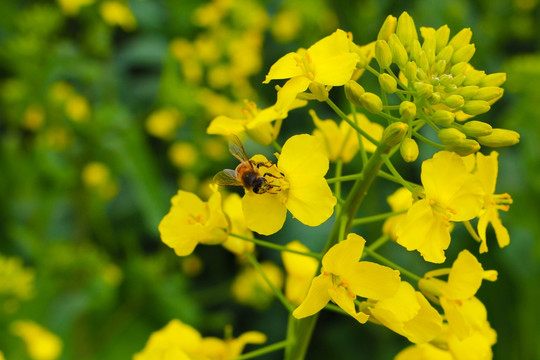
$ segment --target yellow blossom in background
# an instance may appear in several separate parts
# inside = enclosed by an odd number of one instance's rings
[[[181,264],[182,269],[183,273],[184,273],[191,277],[195,277],[199,275],[203,270],[204,266],[203,262],[200,257],[195,254],[192,253],[192,254],[183,258]]]
[[[240,335],[238,338],[231,338],[221,339],[214,337],[206,337],[202,339],[200,354],[211,360],[221,360],[234,359],[240,356],[247,344],[261,344],[266,342],[267,337],[263,333],[256,331],[250,331]]]
[[[446,350],[441,349],[433,345],[427,343],[425,344],[421,344],[410,346],[398,353],[394,359],[395,360],[455,360],[450,353]]]
[[[51,360],[58,359],[62,352],[62,342],[59,337],[41,326],[31,321],[24,321],[20,320],[14,322],[9,326],[12,333],[22,338],[26,345],[28,353],[33,360]]]
[[[182,125],[183,121],[183,117],[176,109],[172,108],[164,108],[155,111],[149,115],[146,121],[145,125],[148,133],[156,137],[166,140],[172,139],[175,135],[177,128]]]
[[[421,293],[417,291],[408,283],[402,281],[398,290],[393,297],[383,299],[372,304],[369,308],[370,314],[385,326],[399,334],[405,336],[410,341],[414,343],[426,343],[439,335],[442,329],[442,319],[437,310],[435,310]]]
[[[260,310],[267,308],[274,298],[274,293],[262,276],[259,271],[251,267],[245,267],[236,277],[233,282],[231,288],[232,294],[235,300],[244,305],[248,305]],[[271,261],[265,261],[260,263],[262,270],[270,281],[276,288],[281,289],[283,285],[283,273],[281,269]]]
[[[242,200],[238,194],[229,194],[225,199],[223,203],[223,209],[230,223],[230,232],[247,238],[253,238],[252,232],[248,229],[242,207]],[[251,242],[229,235],[226,241],[222,245],[228,250],[238,255],[243,255],[244,252],[248,252],[253,253],[255,249],[255,244]]]
[[[175,141],[169,149],[168,154],[172,164],[181,169],[186,169],[191,167],[197,163],[199,156],[197,148],[190,143],[181,141]]]
[[[421,177],[425,192],[425,198],[415,202],[408,211],[407,216],[399,225],[397,232],[397,242],[409,250],[418,250],[425,260],[434,263],[442,263],[445,259],[444,252],[450,244],[450,221],[467,221],[477,216],[482,208],[484,197],[484,191],[479,181],[467,171],[464,161],[460,156],[452,152],[440,151],[430,159],[423,162],[422,167]]]
[[[392,211],[395,212],[403,210],[408,210],[411,206],[413,202],[413,197],[411,192],[407,188],[402,187],[397,190],[391,195],[387,199]],[[402,221],[406,218],[407,214],[405,213],[399,215],[393,216],[386,219],[383,225],[383,233],[390,235],[391,239],[395,241],[397,237],[396,231]]]
[[[133,31],[137,26],[137,22],[131,11],[127,5],[121,2],[117,1],[106,1],[100,4],[100,13],[102,17],[106,23],[112,26],[120,26],[125,31]]]
[[[342,86],[350,79],[359,59],[357,54],[350,52],[349,39],[344,31],[339,30],[319,41],[306,50],[302,49],[287,54],[278,60],[270,69],[263,83],[268,83],[272,80],[289,79],[279,91],[275,108],[277,112],[285,111],[295,99],[298,94],[304,92],[312,84],[311,93],[318,93],[323,86]],[[321,97],[319,100],[325,101]]]
[[[292,9],[286,9],[278,12],[273,18],[270,30],[273,37],[276,41],[282,43],[286,43],[290,42],[296,38],[301,29],[302,24],[302,20],[301,15],[296,10]]]
[[[72,120],[76,122],[81,122],[89,119],[90,113],[90,107],[89,103],[87,99],[81,95],[77,94],[73,94],[67,98],[65,105],[65,111],[68,117]]]
[[[334,302],[351,316],[361,323],[368,321],[369,315],[363,312],[357,312],[354,301],[357,296],[375,300],[393,297],[398,290],[400,282],[400,276],[398,271],[375,263],[364,261],[359,262],[364,248],[365,239],[351,232],[345,240],[335,245],[323,256],[321,274],[314,278],[305,299],[291,314],[298,319],[313,315],[323,309],[330,300]]]
[[[227,147],[225,143],[222,139],[213,138],[209,138],[204,141],[202,152],[203,151],[204,155],[215,161],[221,161],[225,160],[228,156],[228,152]]]
[[[95,2],[95,0],[57,0],[60,6],[63,13],[68,16],[73,16],[77,15],[82,7],[89,5]]]
[[[316,272],[318,265],[318,261],[314,258],[286,251],[282,251],[281,254],[282,261],[287,274],[285,286],[285,296],[293,304],[298,305],[304,300],[312,280],[316,274]],[[309,249],[299,241],[295,240],[287,244],[286,247],[290,249],[302,252],[309,252]]]
[[[87,164],[82,170],[81,178],[84,185],[89,188],[97,191],[100,196],[104,199],[110,199],[116,196],[118,189],[117,185],[111,175],[109,168],[104,163],[95,161]]]
[[[22,123],[25,128],[32,131],[36,131],[42,127],[45,119],[45,115],[43,107],[36,104],[34,104],[27,107],[23,114],[22,119]]]
[[[217,189],[213,189],[213,193],[209,198],[208,202],[204,202],[195,194],[181,190],[171,199],[171,207],[169,212],[161,221],[159,225],[159,229],[161,236],[161,240],[168,246],[174,249],[175,253],[179,256],[185,256],[190,255],[199,243],[210,245],[215,245],[223,243],[228,238],[229,225],[222,209],[221,196]]]
[[[249,228],[259,234],[270,235],[280,230],[285,222],[287,210],[291,212],[294,217],[304,224],[310,226],[318,226],[331,216],[337,200],[333,195],[324,177],[328,170],[329,164],[322,145],[315,137],[305,134],[292,136],[284,144],[276,166],[262,166],[260,171],[269,172],[274,176],[265,178],[275,187],[272,191],[260,194],[247,190],[242,200],[244,213]],[[258,163],[268,164],[268,160],[263,155],[257,155],[251,159]]]
[[[75,92],[72,85],[64,81],[57,81],[51,85],[48,91],[49,96],[54,102],[61,103],[65,101]]]
[[[198,176],[190,172],[183,171],[179,177],[177,182],[178,184],[178,188],[191,192],[196,192],[196,190],[200,184],[200,181]]]
[[[35,275],[33,270],[29,268],[25,268],[21,259],[17,257],[6,257],[0,254],[0,299],[6,299],[13,298],[24,301],[34,297]]]

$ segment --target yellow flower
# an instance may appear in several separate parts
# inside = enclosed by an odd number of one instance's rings
[[[131,11],[128,6],[118,1],[107,1],[102,3],[100,7],[100,11],[101,15],[105,22],[112,26],[120,26],[125,31],[133,31],[137,26],[137,22]]]
[[[203,202],[195,194],[180,190],[171,200],[172,205],[170,211],[162,220],[159,225],[159,229],[162,241],[167,245],[173,249],[178,256],[185,256],[191,254],[199,242],[200,243],[211,245],[222,244],[227,238],[228,234],[228,223],[222,209],[221,196],[217,189],[213,189],[214,191],[207,202]]]
[[[285,286],[285,297],[292,303],[298,305],[303,301],[308,291],[310,284],[314,277],[318,266],[318,261],[314,258],[286,251],[282,251],[281,254],[282,259],[287,275]],[[293,250],[304,252],[308,252],[310,250],[299,241],[295,240],[287,244],[286,247]]]
[[[281,79],[289,79],[279,91],[275,108],[277,112],[282,112],[290,106],[298,94],[304,92],[312,84],[312,92],[317,92],[316,88],[321,88],[325,85],[332,86],[341,86],[350,80],[359,58],[357,54],[350,51],[350,41],[345,32],[339,28],[336,32],[322,39],[307,49],[299,49],[296,53],[291,52],[279,59],[271,68],[263,83],[268,83],[272,80]]]
[[[406,188],[402,187],[397,190],[391,195],[387,199],[392,211],[395,212],[408,209],[412,206],[413,200],[412,193]],[[407,214],[405,212],[404,214],[396,215],[389,218],[384,222],[383,227],[383,233],[390,235],[391,239],[395,241],[398,238],[396,233],[400,223],[406,218]]]
[[[223,205],[224,212],[228,218],[230,225],[230,232],[247,238],[253,238],[253,234],[247,227],[245,217],[242,208],[242,200],[238,194],[230,194],[225,198]],[[237,255],[241,255],[246,251],[253,253],[255,248],[255,244],[251,242],[243,240],[233,236],[228,236],[227,240],[222,245],[223,247]]]
[[[242,200],[248,228],[262,235],[270,235],[280,230],[285,222],[287,209],[301,222],[309,226],[318,226],[331,216],[337,200],[333,195],[324,177],[328,170],[329,164],[322,145],[315,137],[305,134],[290,137],[285,143],[276,165],[267,166],[261,165],[260,170],[264,174],[272,174],[266,178],[274,187],[271,191],[260,194],[247,190]],[[257,163],[268,164],[268,160],[263,155],[257,155],[251,159]]]
[[[510,241],[509,233],[500,220],[498,210],[508,211],[512,200],[509,194],[494,194],[496,185],[498,169],[498,153],[493,151],[487,156],[477,152],[476,157],[476,168],[473,174],[479,179],[485,193],[484,207],[479,215],[478,228],[478,233],[482,241],[480,247],[480,254],[488,251],[486,234],[486,230],[489,223],[493,226],[498,244],[501,248],[508,245]],[[475,154],[470,156],[474,161]]]
[[[338,125],[333,119],[320,120],[314,110],[310,110],[310,114],[317,128],[313,131],[313,135],[319,139],[324,143],[327,154],[330,161],[336,161],[339,159],[346,163],[352,160],[359,149],[358,133],[345,121],[341,121]],[[370,122],[364,114],[356,114],[356,120],[353,114],[348,117],[376,140],[380,140],[384,129],[380,124]],[[362,143],[365,150],[369,152],[374,152],[376,146],[362,136]]]
[[[172,145],[169,149],[168,155],[172,163],[176,166],[181,169],[189,168],[196,164],[198,159],[198,152],[196,147],[190,142],[176,141]]]
[[[442,319],[437,310],[433,308],[422,294],[414,289],[408,282],[401,282],[399,289],[393,297],[389,298],[383,299],[370,306],[370,314],[388,328],[408,338],[408,340],[414,343],[424,343],[430,341],[441,332],[442,324]]]
[[[24,112],[23,115],[22,123],[25,128],[32,131],[36,131],[42,127],[45,119],[45,113],[43,108],[41,105],[33,104],[28,106]]]
[[[73,94],[67,98],[65,105],[65,111],[69,118],[76,122],[81,122],[89,119],[90,113],[90,107],[89,103],[87,99],[81,95],[77,94]]]
[[[57,0],[60,6],[62,11],[65,15],[72,16],[76,15],[78,14],[81,7],[94,3],[95,0]]]
[[[448,248],[451,239],[449,229],[450,221],[467,221],[477,216],[483,204],[484,196],[484,191],[479,181],[467,171],[465,164],[461,157],[453,152],[442,151],[435,154],[432,159],[424,161],[422,167],[421,177],[425,192],[425,198],[415,202],[408,211],[407,216],[399,225],[397,232],[397,242],[409,250],[418,250],[426,261],[437,263],[442,263],[445,259],[444,251]]]
[[[248,344],[261,344],[266,342],[266,335],[260,332],[254,331],[250,331],[240,335],[238,338],[232,338],[223,340],[215,337],[207,337],[202,339],[200,354],[211,360],[221,360],[234,359],[238,357],[242,354],[244,347]]]
[[[109,168],[101,162],[94,161],[85,165],[85,166],[82,170],[81,176],[83,184],[90,189],[95,190],[103,199],[107,200],[113,198],[117,193],[118,187],[111,175]]]
[[[62,342],[60,338],[46,329],[31,321],[24,321],[15,321],[10,327],[12,333],[22,338],[26,345],[30,357],[35,360],[53,360],[60,357],[62,350]]]
[[[260,110],[255,103],[246,101],[245,106],[242,110],[243,118],[233,118],[221,115],[213,119],[207,129],[207,134],[216,134],[226,136],[234,135],[241,136],[241,134],[246,133],[255,141],[263,145],[269,145],[276,139],[279,133],[281,122],[277,121],[275,126],[272,126],[272,122],[286,118],[288,114],[288,111],[305,105],[307,101],[297,100],[292,103],[286,111],[279,113],[275,111],[275,106],[273,106]]]
[[[251,306],[257,309],[263,309],[268,307],[271,303],[274,297],[274,293],[257,269],[250,266],[246,268],[236,276],[232,285],[231,290],[235,300],[242,304]],[[281,289],[283,282],[283,274],[281,269],[273,263],[269,261],[261,262],[261,268],[265,275],[276,288]]]
[[[451,354],[446,350],[441,349],[435,346],[428,343],[424,343],[426,344],[421,344],[410,346],[406,348],[396,355],[395,360],[454,360]]]
[[[365,239],[351,232],[345,240],[335,245],[323,256],[321,274],[314,278],[305,299],[293,312],[293,317],[302,318],[313,315],[323,309],[330,300],[334,302],[359,322],[364,324],[370,316],[362,312],[357,312],[354,301],[357,296],[375,300],[379,300],[391,297],[398,291],[400,280],[399,272],[375,263],[364,261],[358,262],[364,249]]]
[[[21,259],[17,257],[5,257],[0,254],[0,296],[4,297],[14,297],[21,300],[27,300],[34,296],[34,287],[35,275],[32,269],[23,267],[23,263]]]
[[[181,124],[183,120],[180,113],[176,109],[172,108],[164,108],[155,111],[150,115],[146,121],[146,128],[149,134],[167,140],[172,139],[175,135],[177,127]]]

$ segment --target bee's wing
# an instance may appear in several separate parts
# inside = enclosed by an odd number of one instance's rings
[[[243,186],[241,182],[237,180],[235,171],[230,169],[226,169],[219,172],[215,175],[213,179],[215,184],[222,186]]]
[[[233,134],[233,135],[230,136],[229,143],[229,150],[233,156],[235,156],[239,161],[244,162],[249,162],[249,159],[246,153],[240,140],[237,136]]]

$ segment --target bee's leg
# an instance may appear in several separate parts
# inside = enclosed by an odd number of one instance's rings
[[[264,162],[258,162],[254,164],[257,168],[257,169],[261,166],[263,166],[267,168],[271,168],[274,164],[273,165],[271,161],[268,161]]]
[[[279,179],[280,177],[277,176],[270,173],[265,173],[262,175],[263,177],[268,175],[268,176]]]

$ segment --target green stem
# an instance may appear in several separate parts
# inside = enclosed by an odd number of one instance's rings
[[[398,180],[400,184],[406,188],[414,194],[415,192],[414,188],[405,180],[402,177],[399,173],[395,168],[387,155],[383,155],[383,158],[384,162],[390,171],[393,176]]]
[[[267,284],[271,289],[284,306],[291,313],[294,307],[291,303],[290,304],[283,294],[269,279],[259,263],[254,256],[254,255],[247,251],[245,251],[244,254],[253,267],[256,269],[263,278]]]
[[[413,129],[413,133],[416,138],[421,141],[425,143],[438,149],[439,149],[443,150],[445,147],[444,145],[434,142],[426,138],[420,134],[419,133],[418,131]]]
[[[386,234],[384,234],[375,241],[370,245],[368,247],[369,250],[374,251],[383,245],[390,240],[390,235]]]
[[[360,218],[354,219],[352,223],[352,226],[380,221],[388,218],[394,216],[402,214],[407,212],[409,210],[405,209],[407,210],[403,210],[392,212],[383,213],[378,215],[371,216]]]
[[[369,256],[386,265],[394,269],[398,270],[401,274],[406,276],[412,280],[416,282],[418,282],[421,278],[421,277],[405,269],[372,250],[368,247],[367,246],[364,250]]]
[[[234,360],[243,360],[255,358],[259,356],[267,354],[284,348],[289,344],[288,340],[283,340],[285,341],[278,342],[274,344],[266,346],[260,349],[255,350],[239,356],[234,358]]]
[[[368,140],[375,145],[379,145],[379,142],[366,132],[362,129],[354,122],[350,119],[348,117],[339,107],[328,98],[327,100],[326,98],[326,103],[335,111],[337,115],[339,115],[341,119],[345,121],[359,133]]]
[[[331,183],[349,181],[356,180],[362,177],[362,174],[356,174],[352,175],[349,175],[336,177],[328,179],[327,178],[327,183],[330,184]]]
[[[282,147],[274,140],[272,140],[272,145],[280,154],[282,150]]]
[[[288,248],[287,247],[262,240],[251,238],[246,237],[233,233],[229,233],[229,235],[240,239],[254,243],[254,244],[268,248],[282,252],[284,251],[293,253],[314,258],[318,260],[322,258],[321,254],[309,252],[304,252]]]

